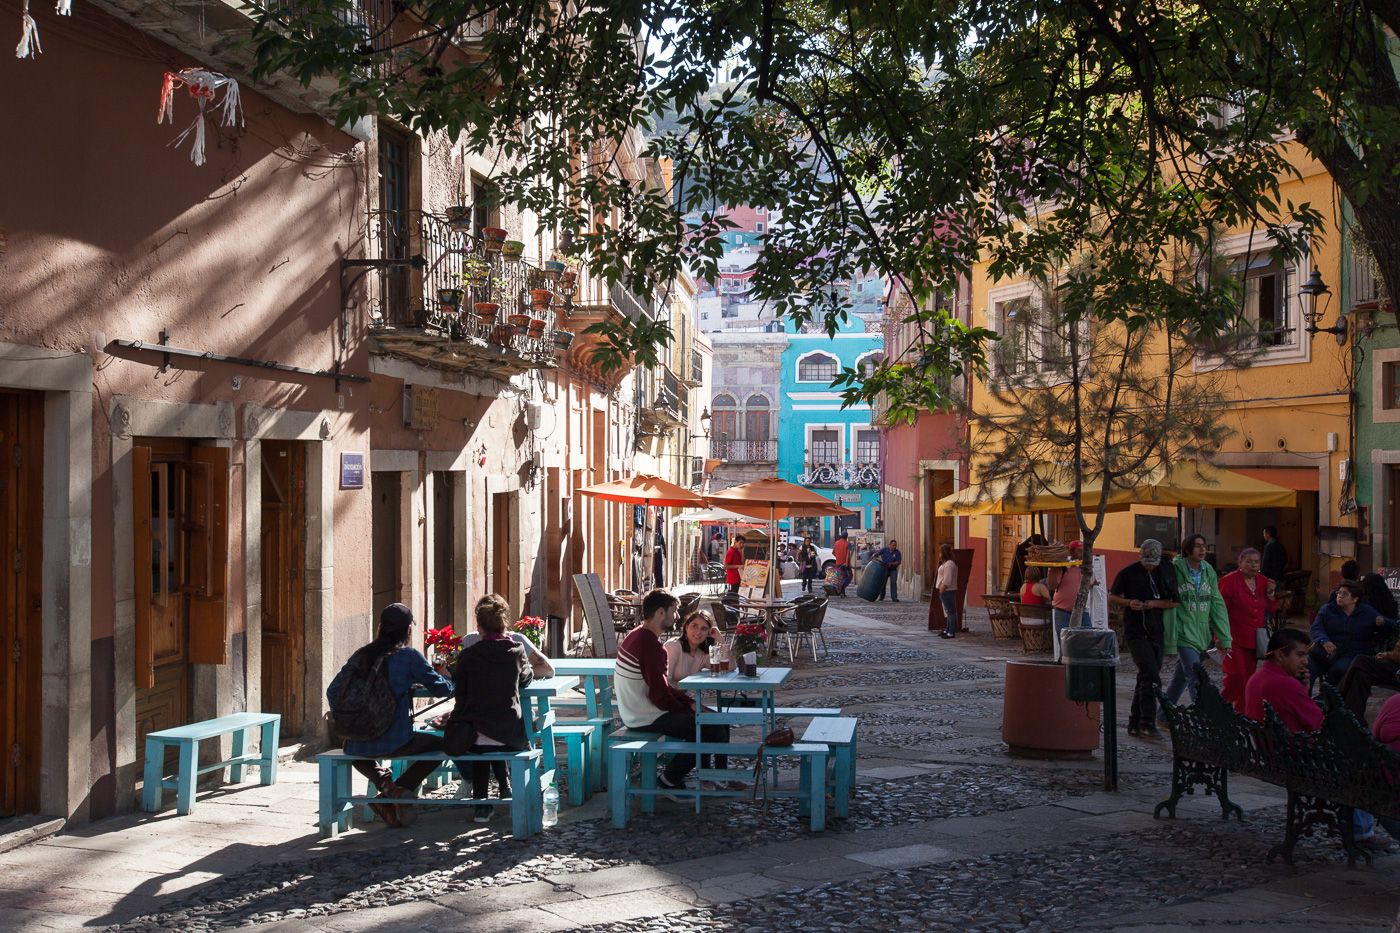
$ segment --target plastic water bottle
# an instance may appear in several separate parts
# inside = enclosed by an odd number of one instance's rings
[[[552,780],[543,790],[543,813],[542,822],[544,827],[555,826],[558,820],[559,794]]]

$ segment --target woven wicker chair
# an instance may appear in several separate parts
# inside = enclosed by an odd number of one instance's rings
[[[998,639],[1013,639],[1019,637],[1020,621],[1011,597],[991,594],[984,596],[983,600],[988,612],[990,625],[993,636]]]
[[[1052,635],[1053,631],[1051,607],[1028,605],[1016,603],[1016,610],[1018,614],[1019,628],[1024,650],[1028,653],[1048,652],[1052,650]]]

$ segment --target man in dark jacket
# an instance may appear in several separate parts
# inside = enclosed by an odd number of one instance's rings
[[[1164,650],[1164,630],[1163,611],[1179,606],[1175,572],[1165,572],[1160,566],[1163,552],[1159,541],[1148,538],[1141,543],[1139,561],[1122,569],[1114,579],[1109,595],[1109,604],[1124,608],[1125,639],[1138,671],[1127,731],[1130,736],[1161,738],[1155,723],[1156,703],[1155,689],[1160,685],[1160,673]]]
[[[475,611],[480,640],[463,649],[454,667],[455,705],[444,730],[443,750],[450,755],[524,750],[529,747],[522,711],[519,690],[531,683],[533,676],[523,648],[505,633],[509,607],[503,597],[492,593],[478,601]],[[506,765],[503,761],[470,763],[474,800],[487,800],[490,774],[494,770],[500,799],[510,798],[511,792]],[[476,822],[488,822],[493,812],[491,804],[478,804],[474,818]],[[457,766],[465,779],[467,774],[462,761]]]
[[[1262,550],[1261,567],[1260,571],[1266,578],[1274,580],[1276,584],[1282,584],[1286,569],[1287,559],[1287,550],[1278,538],[1277,528],[1271,525],[1264,527],[1263,534],[1265,542]]]

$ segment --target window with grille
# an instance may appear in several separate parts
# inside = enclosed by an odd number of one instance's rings
[[[869,428],[862,428],[856,430],[855,447],[855,461],[859,463],[876,463],[879,458],[879,434],[877,429]]]
[[[839,370],[839,361],[833,356],[821,353],[817,353],[806,357],[799,361],[798,366],[797,379],[801,382],[817,382],[830,383],[837,377]]]
[[[811,432],[809,444],[809,461],[815,464],[838,463],[841,458],[841,449],[840,432],[836,429],[816,429]]]

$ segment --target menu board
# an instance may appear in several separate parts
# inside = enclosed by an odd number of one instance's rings
[[[751,560],[744,563],[740,572],[740,588],[757,588],[761,590],[767,582],[769,562],[765,560]]]

